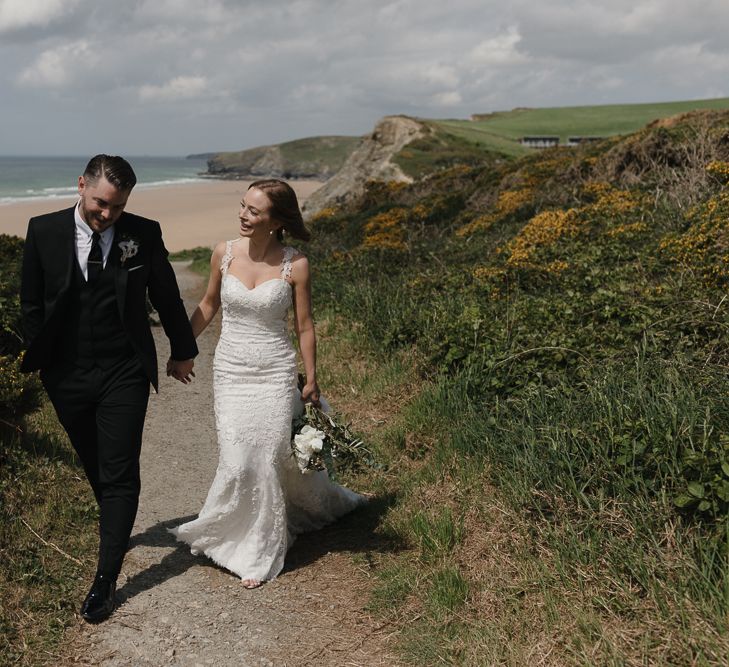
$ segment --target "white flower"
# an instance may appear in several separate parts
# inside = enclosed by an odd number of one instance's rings
[[[294,437],[296,448],[303,452],[318,452],[322,450],[323,446],[323,440],[325,436],[323,432],[312,429],[313,432],[296,434]]]
[[[302,427],[301,432],[294,435],[294,441],[297,459],[301,469],[304,470],[315,453],[322,451],[324,438],[326,437],[325,433],[308,425]]]

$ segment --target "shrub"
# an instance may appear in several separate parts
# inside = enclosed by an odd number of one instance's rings
[[[19,297],[20,281],[20,271],[23,249],[23,239],[2,234],[0,238],[0,420],[6,426],[17,426],[24,415],[34,410],[41,404],[41,386],[36,376],[20,373],[21,350],[23,346]]]

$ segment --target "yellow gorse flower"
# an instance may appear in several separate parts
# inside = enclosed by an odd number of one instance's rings
[[[502,277],[505,273],[504,269],[499,268],[495,267],[485,266],[481,266],[474,269],[472,273],[473,277],[477,280],[481,281],[486,280],[493,278],[497,278]]]
[[[705,169],[711,175],[716,177],[723,182],[729,181],[729,162],[715,160],[707,164]]]
[[[609,238],[625,237],[632,237],[644,232],[648,229],[647,225],[641,221],[636,223],[631,223],[618,225],[607,230],[606,233]]]
[[[551,210],[542,212],[533,217],[522,229],[510,245],[510,255],[507,260],[507,265],[516,268],[525,268],[531,264],[534,255],[540,247],[551,245],[563,236],[575,236],[586,223],[575,209],[566,210]]]
[[[662,240],[659,247],[666,257],[698,273],[709,286],[729,282],[729,193],[720,193],[703,204],[693,208],[686,216],[691,225],[683,234],[670,234]]]
[[[370,218],[364,226],[364,238],[360,247],[367,249],[407,250],[405,241],[406,237],[404,225],[410,215],[407,208],[395,208]]]
[[[310,224],[315,224],[318,222],[334,217],[338,213],[338,209],[335,207],[328,207],[321,210],[313,216],[310,220]]]
[[[482,231],[491,227],[494,223],[498,222],[515,213],[521,208],[529,204],[532,200],[533,192],[529,187],[517,190],[507,190],[500,193],[494,208],[494,212],[480,216],[470,222],[457,230],[456,234],[460,237],[468,236],[477,231]]]

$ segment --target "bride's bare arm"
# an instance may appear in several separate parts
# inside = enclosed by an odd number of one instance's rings
[[[307,257],[301,256],[292,263],[291,278],[293,289],[294,323],[306,376],[306,383],[302,391],[302,400],[311,401],[318,406],[319,398],[319,389],[316,377],[316,339],[311,304],[311,285],[309,265]]]
[[[225,251],[225,242],[220,242],[215,248],[211,257],[210,276],[206,292],[202,299],[191,316],[190,321],[194,336],[196,339],[208,325],[218,311],[221,302],[220,291],[222,279],[221,266],[221,261]]]

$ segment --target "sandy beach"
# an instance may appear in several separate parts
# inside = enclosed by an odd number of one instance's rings
[[[213,247],[219,240],[233,239],[238,236],[238,214],[239,202],[251,181],[213,180],[151,188],[136,187],[127,204],[127,211],[160,221],[162,227],[165,244],[171,252],[199,246]],[[62,209],[75,204],[76,197],[66,199],[42,199],[0,205],[0,232],[24,237],[29,218],[44,213]],[[300,204],[313,192],[323,184],[318,181],[292,181],[291,185],[298,195]]]

